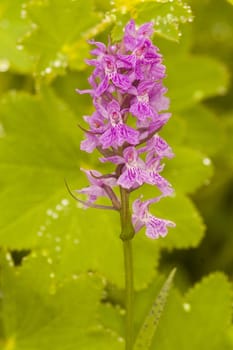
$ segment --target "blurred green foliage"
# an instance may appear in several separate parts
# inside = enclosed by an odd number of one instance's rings
[[[78,149],[83,134],[77,127],[82,115],[92,112],[90,97],[76,95],[75,88],[86,88],[89,72],[83,60],[90,55],[87,39],[94,38],[107,42],[109,35],[115,40],[120,38],[125,24],[132,16],[139,24],[153,19],[155,26],[154,42],[160,49],[167,67],[166,85],[171,102],[172,118],[161,133],[173,147],[177,157],[167,163],[164,174],[176,188],[175,198],[167,198],[154,206],[155,214],[176,221],[177,226],[165,239],[150,241],[142,232],[134,238],[135,308],[135,338],[164,282],[163,273],[167,273],[174,266],[178,267],[174,284],[149,349],[173,350],[228,350],[233,349],[233,328],[231,324],[232,286],[229,281],[233,276],[233,129],[233,13],[232,0],[191,0],[189,6],[180,0],[117,0],[113,1],[85,0],[0,0],[0,210],[0,244],[1,248],[0,291],[0,350],[80,349],[100,350],[124,348],[124,302],[123,298],[124,278],[122,248],[119,236],[119,217],[114,213],[97,212],[92,209],[84,211],[69,196],[63,181],[65,177],[73,190],[85,186],[85,178],[80,172],[80,167],[105,169],[98,162],[98,154],[86,155]],[[142,191],[145,197],[151,196],[151,189],[145,186]]]

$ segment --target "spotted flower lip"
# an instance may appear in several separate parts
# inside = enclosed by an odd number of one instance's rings
[[[89,94],[93,103],[94,111],[91,115],[82,117],[89,128],[81,127],[85,134],[85,138],[81,143],[81,149],[89,154],[96,150],[102,155],[99,159],[101,163],[108,163],[115,167],[115,171],[103,175],[95,170],[84,170],[90,185],[77,192],[87,197],[86,207],[113,209],[121,211],[122,205],[121,200],[115,191],[117,187],[129,194],[144,185],[150,185],[160,191],[160,196],[144,201],[137,199],[133,204],[132,224],[136,233],[143,227],[146,227],[146,235],[153,239],[166,236],[169,227],[173,227],[176,225],[171,221],[155,217],[149,211],[149,206],[167,196],[171,196],[174,191],[171,184],[162,175],[164,167],[163,158],[171,159],[174,155],[171,147],[158,133],[167,122],[171,116],[167,111],[169,104],[169,98],[165,95],[168,89],[162,84],[166,74],[166,68],[163,64],[163,58],[158,48],[153,44],[151,37],[154,31],[152,22],[145,23],[137,28],[133,19],[126,24],[121,42],[105,44],[94,40],[89,41],[93,58],[86,60],[87,64],[94,68],[88,80],[90,88],[75,91],[81,94]],[[112,206],[105,206],[94,203],[101,197],[107,197],[111,202]]]
[[[135,200],[133,204],[133,212],[132,219],[135,230],[137,232],[143,227],[145,226],[146,230],[146,234],[149,238],[156,239],[160,237],[164,237],[166,236],[168,231],[167,227],[176,227],[175,223],[169,220],[158,218],[152,215],[149,211],[149,206],[153,203],[159,201],[160,197],[158,197],[151,200],[144,201],[144,202],[139,199]]]

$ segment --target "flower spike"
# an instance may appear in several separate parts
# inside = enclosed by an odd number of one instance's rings
[[[167,122],[171,115],[165,111],[169,108],[169,100],[166,95],[167,89],[163,84],[166,68],[163,64],[163,58],[158,49],[153,43],[151,39],[153,32],[153,23],[149,22],[137,27],[132,19],[126,25],[121,43],[112,43],[109,38],[108,45],[94,40],[89,41],[93,58],[85,61],[94,69],[88,79],[91,88],[83,90],[75,90],[81,94],[89,94],[91,98],[95,109],[92,115],[82,117],[88,125],[87,129],[79,125],[84,132],[85,138],[81,143],[81,149],[89,153],[96,150],[102,155],[99,159],[101,163],[110,163],[116,169],[108,174],[102,174],[95,170],[84,170],[90,185],[76,192],[86,195],[86,201],[82,201],[75,196],[65,184],[71,195],[86,207],[117,210],[121,216],[122,231],[121,238],[129,241],[142,227],[146,227],[146,235],[153,239],[166,236],[169,227],[176,226],[172,221],[158,218],[149,213],[149,206],[167,196],[171,196],[174,192],[172,186],[161,174],[164,167],[163,158],[171,159],[174,155],[171,147],[158,133]],[[133,214],[131,216],[130,193],[147,183],[159,191],[160,195],[152,199],[144,201],[137,199],[132,205]],[[103,206],[95,203],[101,196],[109,199],[113,206]],[[114,191],[118,186],[119,192]]]

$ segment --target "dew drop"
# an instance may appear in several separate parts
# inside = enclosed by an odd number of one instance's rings
[[[79,276],[77,274],[73,274],[72,277],[73,280],[77,280]]]
[[[52,217],[54,219],[58,219],[59,216],[58,213],[53,212]]]
[[[68,206],[69,204],[69,200],[67,199],[63,199],[62,198],[61,203],[63,206]]]
[[[49,275],[51,279],[54,279],[55,278],[55,274],[54,273],[50,273],[50,275]]]
[[[24,9],[22,9],[21,12],[20,17],[21,15],[22,20],[23,19],[27,17],[27,11]]]
[[[202,161],[205,166],[209,166],[211,163],[211,159],[207,157],[205,157],[205,159],[204,157]]]
[[[77,202],[76,203],[76,207],[80,209],[86,209],[87,207],[87,206],[81,203]],[[157,31],[158,33],[158,30]]]
[[[61,238],[57,236],[56,238],[55,236],[55,242],[61,242]]]
[[[24,48],[25,47],[21,44],[19,44],[16,46],[17,50],[22,51]]]
[[[7,72],[9,70],[10,66],[10,62],[6,59],[2,58],[1,60],[0,58],[0,72]]]
[[[0,138],[4,137],[5,135],[5,131],[2,124],[0,124]]]
[[[191,305],[189,303],[185,303],[184,302],[183,307],[186,312],[190,312],[191,308]]]
[[[53,63],[54,67],[58,68],[62,66],[62,62],[59,60],[55,60]]]
[[[117,338],[118,342],[123,343],[124,342],[124,338],[123,337],[119,337]]]
[[[14,265],[12,259],[11,254],[9,253],[6,254],[6,259],[8,263],[9,266],[12,267]]]
[[[31,23],[31,29],[36,30],[38,27],[39,26],[35,23]]]
[[[124,16],[127,12],[127,7],[126,6],[122,6],[121,8],[121,12]]]
[[[74,239],[73,243],[76,245],[80,243],[79,239]]]
[[[48,251],[44,249],[43,249],[41,253],[41,254],[43,257],[47,257],[48,255]]]
[[[52,68],[51,67],[47,67],[45,70],[46,75],[47,74],[50,74],[52,72]]]
[[[12,261],[11,254],[10,253],[6,253],[6,260],[9,261],[7,262]]]
[[[47,260],[48,264],[52,264],[53,262],[52,258],[49,257]]]
[[[56,204],[56,210],[58,211],[62,211],[63,209],[62,205],[58,204],[57,206]]]
[[[60,246],[56,246],[55,249],[55,251],[60,252],[61,251],[61,247]]]
[[[39,231],[37,232],[37,236],[42,237],[43,236],[43,232]]]
[[[52,216],[53,214],[53,213],[52,209],[48,209],[46,212],[46,213],[48,216]]]

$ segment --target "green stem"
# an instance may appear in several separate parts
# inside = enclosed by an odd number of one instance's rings
[[[120,189],[121,197],[121,208],[120,212],[121,218],[121,233],[120,237],[123,241],[132,239],[133,238],[135,233],[134,230],[132,223],[131,214],[129,207],[129,194],[126,190],[121,187]]]
[[[133,269],[132,248],[132,241],[130,240],[126,240],[124,241],[123,242],[124,250],[124,254],[125,276],[125,291],[126,313],[126,320],[125,331],[126,333],[125,338],[125,349],[128,350],[132,350],[133,348],[133,296],[134,292],[133,283]]]
[[[121,216],[121,233],[120,237],[123,241],[124,257],[125,279],[125,296],[126,314],[125,337],[126,346],[125,347],[126,350],[133,350],[133,297],[134,293],[133,278],[133,267],[132,244],[132,239],[134,236],[134,229],[132,223],[131,214],[129,206],[129,194],[126,189],[120,188],[121,196],[121,208],[120,212]]]

